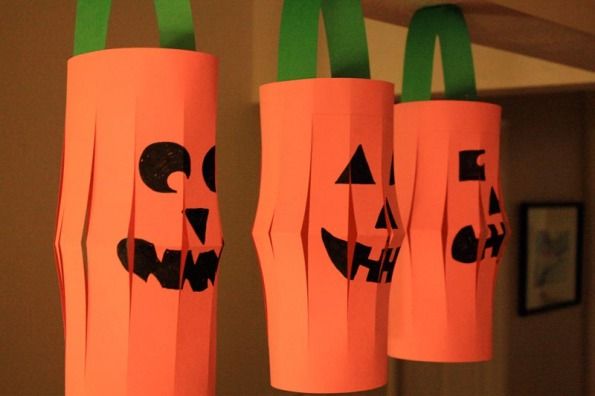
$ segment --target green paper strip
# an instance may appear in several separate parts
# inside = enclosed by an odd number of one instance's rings
[[[106,44],[108,25],[111,6],[111,0],[77,0],[74,47],[74,55],[105,49]],[[154,0],[159,29],[160,47],[195,50],[194,28],[189,0]]]
[[[440,5],[420,9],[414,15],[410,24],[406,44],[401,102],[431,100],[431,89],[435,42],[438,36],[441,50],[446,99],[475,100],[477,97],[473,61],[469,35],[463,15],[459,7],[452,5]]]
[[[331,73],[333,77],[349,77],[370,78],[369,59],[367,41],[363,12],[359,0],[323,0],[322,5],[323,16],[330,56]]]
[[[106,44],[108,23],[111,6],[111,0],[79,0],[77,3],[76,14],[74,48],[74,55],[76,55],[105,48]]]
[[[331,76],[337,77],[370,78],[367,42],[363,14],[359,0],[285,0],[282,11],[279,50],[278,69],[278,80],[282,81],[317,77],[317,61],[318,27],[319,15],[322,10],[327,38],[331,68]]]
[[[191,8],[189,0],[154,0],[159,28],[160,40],[160,46],[164,48],[173,48],[191,50],[195,50],[195,34]]]

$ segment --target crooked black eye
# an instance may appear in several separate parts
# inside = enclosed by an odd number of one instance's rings
[[[359,145],[348,164],[335,183],[338,184],[375,184],[369,165],[362,147],[362,145]]]
[[[459,181],[470,181],[474,180],[485,181],[485,165],[478,163],[478,160],[481,155],[485,154],[485,150],[465,150],[459,152]]]
[[[168,178],[172,173],[180,171],[184,173],[186,177],[190,177],[190,156],[187,150],[182,146],[173,142],[158,142],[148,145],[141,155],[139,163],[139,172],[142,180],[148,187],[157,192],[164,193],[175,193],[176,191],[169,186],[167,182]]]
[[[213,146],[206,154],[203,160],[202,168],[202,172],[204,180],[207,186],[211,191],[216,192],[215,175],[215,146]]]

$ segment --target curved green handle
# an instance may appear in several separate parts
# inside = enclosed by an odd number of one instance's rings
[[[278,80],[282,81],[317,77],[317,67],[318,23],[321,8],[323,15],[329,51],[332,77],[341,77],[370,78],[367,42],[363,13],[359,0],[285,0],[282,11],[278,63]]]
[[[111,0],[77,0],[74,47],[74,55],[104,49],[106,44],[108,24],[111,5]],[[195,50],[194,28],[189,0],[154,0],[159,28],[160,46],[166,48],[173,48]]]
[[[446,99],[473,100],[477,98],[472,54],[469,35],[463,15],[459,7],[452,5],[439,5],[420,9],[414,14],[409,27],[406,44],[401,102],[430,100],[434,54],[434,47],[437,36],[440,41]]]

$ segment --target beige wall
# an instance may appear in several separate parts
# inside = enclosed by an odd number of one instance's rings
[[[55,395],[63,393],[63,343],[56,275],[54,270],[52,246],[64,112],[65,62],[71,51],[74,1],[35,0],[6,3],[1,11],[0,70],[0,192],[1,212],[0,250],[4,253],[0,262],[3,274],[0,278],[0,395]],[[263,13],[263,0],[232,1],[196,0],[194,4],[199,48],[220,55],[218,150],[218,185],[226,245],[220,271],[218,353],[218,395],[265,395],[286,394],[269,388],[264,311],[260,276],[253,246],[249,236],[257,197],[259,162],[259,123],[254,94],[258,82],[274,79],[274,54],[261,52],[275,40],[276,12],[273,6]],[[583,326],[592,335],[595,330],[593,315],[583,320],[586,305],[528,318],[516,317],[517,239],[511,243],[498,280],[494,361],[485,364],[451,365],[393,362],[390,387],[367,393],[373,395],[442,395],[511,395],[538,394],[578,394],[583,382]],[[587,106],[580,95],[565,94],[548,96],[502,98],[507,126],[503,134],[503,169],[507,207],[515,224],[518,204],[521,200],[576,199],[583,197],[583,169],[587,157],[590,174],[594,175],[593,116],[590,120],[589,156],[582,157],[584,139],[581,109]],[[154,45],[157,41],[154,18],[149,1],[115,1],[109,46]],[[374,49],[374,68],[382,68],[390,55]],[[595,198],[591,182],[584,193]],[[591,301],[595,301],[593,289],[589,289]]]

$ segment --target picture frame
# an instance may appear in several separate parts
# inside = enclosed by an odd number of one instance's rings
[[[578,202],[562,202],[560,203],[522,203],[521,208],[521,256],[519,284],[519,313],[524,316],[581,303],[581,293],[583,205]]]

